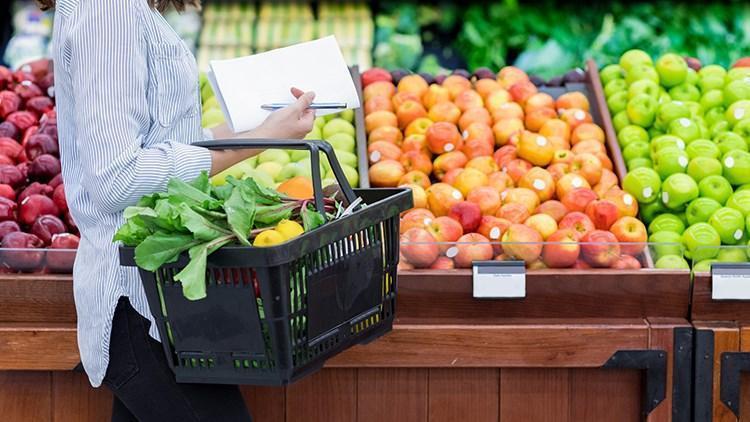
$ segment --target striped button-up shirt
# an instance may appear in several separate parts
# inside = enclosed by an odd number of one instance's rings
[[[63,175],[70,211],[81,232],[81,241],[74,268],[74,293],[78,319],[78,343],[83,364],[93,386],[99,386],[106,373],[113,313],[119,297],[127,296],[135,309],[152,321],[151,335],[158,339],[137,269],[120,267],[118,259],[118,246],[112,243],[113,234],[123,222],[122,212],[125,207],[135,204],[141,196],[166,189],[168,179],[175,177],[190,181],[211,167],[210,151],[189,144],[202,138],[198,74],[194,58],[189,50],[159,13],[148,6],[147,0],[57,0],[53,37],[58,125]]]

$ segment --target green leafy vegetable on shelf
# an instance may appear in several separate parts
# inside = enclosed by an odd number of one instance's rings
[[[206,297],[205,277],[208,256],[223,246],[233,243],[250,246],[254,237],[283,220],[295,220],[303,225],[305,231],[310,231],[326,222],[325,216],[310,206],[310,200],[297,200],[286,197],[273,190],[260,186],[250,178],[239,180],[229,176],[225,185],[214,187],[209,183],[207,173],[203,174],[190,184],[175,178],[169,181],[166,194],[160,193],[144,196],[137,205],[127,208],[124,212],[125,222],[116,233],[113,240],[135,248],[135,261],[138,266],[149,271],[155,271],[166,264],[175,263],[186,251],[190,261],[174,278],[182,284],[184,296],[190,300],[197,300]],[[324,198],[326,215],[332,215],[341,206],[334,198]]]

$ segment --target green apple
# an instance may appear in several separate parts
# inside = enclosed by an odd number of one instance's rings
[[[652,139],[650,146],[651,154],[656,155],[661,151],[665,150],[669,148],[675,148],[681,150],[686,149],[686,145],[684,141],[678,137],[673,135],[662,135]]]
[[[628,90],[628,86],[624,79],[615,79],[610,81],[605,85],[604,90],[605,95],[607,98],[616,93],[619,92]]]
[[[354,110],[350,109],[348,109],[339,113],[339,117],[351,123],[355,122],[354,121],[354,117],[355,115]]]
[[[684,101],[685,105],[687,106],[691,113],[690,118],[695,119],[699,117],[702,117],[704,113],[704,110],[698,101]]]
[[[335,153],[338,160],[340,164],[350,166],[356,168],[358,165],[358,160],[357,156],[353,153],[345,151],[336,151]]]
[[[322,117],[324,118],[326,122],[328,122],[335,118],[337,118],[339,117],[339,113],[333,113],[325,115]]]
[[[733,132],[739,135],[745,139],[746,143],[750,142],[750,116],[738,122],[734,125]]]
[[[292,162],[298,162],[306,158],[310,158],[310,152],[306,150],[290,150],[289,152],[290,158]]]
[[[729,122],[725,120],[719,121],[714,124],[709,131],[710,133],[710,139],[714,139],[726,132],[729,132],[731,129]]]
[[[725,121],[727,120],[725,115],[726,109],[722,106],[718,106],[720,107],[715,107],[707,109],[704,113],[704,119],[706,123],[709,127],[713,127],[717,122]]]
[[[327,122],[323,128],[322,131],[323,138],[327,140],[334,134],[343,133],[351,135],[353,138],[355,135],[355,129],[353,125],[346,120],[339,118],[335,118]]]
[[[659,82],[659,77],[657,71],[652,65],[642,64],[641,65],[637,65],[631,68],[626,71],[626,82],[630,85],[640,80],[650,80],[658,84]]]
[[[603,85],[608,85],[611,81],[619,79],[624,79],[624,74],[623,70],[621,66],[617,64],[611,64],[604,67],[600,72],[600,77]]]
[[[739,211],[746,216],[750,215],[750,191],[746,190],[738,191],[731,195],[727,201],[726,206],[735,209]]]
[[[688,263],[682,256],[676,255],[664,255],[655,262],[655,268],[660,269],[691,269]]]
[[[726,85],[723,90],[724,96],[724,105],[729,106],[734,103],[741,100],[750,100],[750,78],[746,79],[741,79],[735,80]]]
[[[630,172],[631,171],[637,168],[645,167],[649,168],[653,168],[653,162],[648,158],[634,158],[634,159],[627,161],[627,168]]]
[[[732,186],[723,176],[708,176],[700,181],[699,188],[700,196],[704,198],[709,198],[714,200],[723,205],[726,204],[727,200],[732,196]]]
[[[648,132],[643,128],[639,126],[633,125],[628,125],[619,130],[617,134],[618,142],[623,148],[634,142],[639,141],[643,142],[648,143],[649,139]]]
[[[683,57],[673,53],[668,53],[660,57],[655,63],[655,67],[659,76],[660,84],[668,88],[681,84],[686,80],[688,72],[688,65]]]
[[[702,157],[713,158],[717,159],[721,157],[721,152],[718,146],[713,142],[709,140],[703,139],[699,139],[690,143],[685,149],[686,152],[691,160],[697,157]]]
[[[725,82],[725,77],[720,75],[718,76],[714,75],[702,76],[699,71],[699,80],[697,86],[702,90],[700,91],[705,92],[716,89],[721,90],[723,89]]]
[[[202,103],[202,110],[215,109],[220,109],[220,105],[218,101],[215,97],[211,97]]]
[[[340,151],[354,152],[356,147],[355,137],[347,133],[337,133],[325,138],[326,141],[331,144],[335,150]]]
[[[736,188],[735,191],[736,192],[748,190],[750,190],[750,184],[745,184]]]
[[[658,173],[654,170],[650,168],[638,168],[629,172],[625,177],[623,181],[623,188],[637,199],[639,203],[650,203],[656,200],[661,188],[661,180]]]
[[[682,211],[682,212],[675,214],[678,218],[680,218],[684,225],[688,227],[687,218],[685,211]]]
[[[690,110],[684,102],[680,101],[669,101],[659,105],[657,113],[657,121],[661,123],[666,128],[668,124],[674,120],[681,118],[687,118],[691,116]]]
[[[708,223],[719,233],[722,243],[729,245],[737,244],[744,234],[745,224],[745,218],[741,211],[728,207],[723,207],[713,213],[709,219]]]
[[[750,152],[740,150],[728,151],[723,155],[722,160],[724,168],[723,174],[730,184],[736,186],[750,183]]]
[[[660,87],[660,92],[657,100],[660,104],[663,103],[670,102],[673,100],[672,99],[668,92],[662,87]]]
[[[321,182],[322,187],[324,188],[328,186],[337,184],[337,180],[332,178],[323,178]]]
[[[715,137],[714,141],[717,145],[722,153],[723,154],[734,151],[748,151],[748,147],[743,137],[733,132],[724,132]]]
[[[674,147],[666,147],[659,151],[654,157],[654,168],[662,179],[665,179],[671,175],[685,172],[689,163],[689,159],[685,151]]]
[[[622,54],[619,61],[619,65],[624,72],[628,72],[632,68],[637,65],[643,64],[652,65],[654,64],[650,56],[645,51],[637,49],[631,49]]]
[[[743,119],[750,117],[750,100],[740,100],[728,106],[725,113],[725,117],[728,122],[733,126]]]
[[[667,213],[656,216],[649,225],[648,228],[649,233],[654,233],[666,231],[682,234],[685,229],[685,223],[676,215]]]
[[[744,247],[722,247],[719,252],[716,258],[718,263],[719,262],[738,263],[747,262],[748,258]]]
[[[278,176],[278,180],[283,181],[289,180],[294,177],[301,176],[302,172],[301,166],[296,162],[291,162],[284,165],[281,170]]]
[[[691,201],[699,196],[699,189],[696,182],[688,175],[681,173],[676,173],[667,177],[662,184],[662,194],[661,199],[667,208],[675,210],[683,207]]]
[[[322,140],[323,138],[322,131],[320,127],[314,125],[312,129],[304,138],[304,139],[309,140]]]
[[[651,247],[657,259],[665,255],[670,255],[672,254],[682,256],[683,252],[683,248],[681,242],[681,233],[677,233],[672,231],[659,231],[651,234],[648,238],[648,242],[653,245]]]
[[[627,102],[626,110],[630,121],[634,124],[643,127],[648,127],[652,125],[654,121],[658,104],[655,99],[645,94],[638,94]]]
[[[323,128],[327,122],[326,118],[323,116],[319,116],[315,118],[314,122],[314,126],[319,128],[322,131]]]
[[[699,197],[690,202],[686,210],[686,216],[688,225],[692,225],[699,222],[707,222],[713,213],[723,207],[720,203],[713,199],[705,197]]]
[[[685,83],[697,86],[699,82],[700,78],[695,70],[689,67],[688,66],[687,75],[685,79]]]
[[[712,175],[722,176],[722,164],[717,158],[701,157],[697,157],[692,159],[688,165],[687,174],[697,182],[701,181],[705,178]]]
[[[323,168],[326,172],[330,170],[331,169],[331,165],[329,161],[327,156],[323,153],[321,151],[320,156],[320,163]]]
[[[256,171],[259,172],[264,173],[268,175],[277,182],[279,180],[279,176],[284,165],[280,163],[271,161],[269,162],[260,163],[256,168]]]
[[[688,101],[692,101],[696,102],[700,100],[701,94],[697,87],[688,84],[682,83],[684,84],[677,85],[673,87],[668,91],[670,96],[673,100]]]
[[[699,77],[703,77],[712,76],[718,77],[725,78],[727,72],[725,68],[719,65],[708,65],[704,66],[698,71]],[[723,87],[723,81],[722,84]]]
[[[352,187],[357,187],[359,180],[359,175],[356,169],[348,165],[343,165],[341,166],[347,180]]]
[[[707,110],[712,108],[717,107],[723,106],[724,101],[723,98],[723,91],[719,89],[714,89],[703,93],[701,97],[699,102],[704,109]]]
[[[607,105],[611,113],[615,114],[626,110],[628,103],[628,95],[626,91],[622,91],[614,94],[607,99]]]
[[[272,162],[280,164],[282,166],[290,162],[291,160],[289,155],[286,151],[277,149],[268,149],[258,154],[258,163],[261,164]]]
[[[239,165],[243,163],[238,163],[216,174],[210,178],[210,181],[213,186],[220,186],[226,184],[226,178],[230,176],[234,177],[236,179],[241,179],[245,173],[246,168],[242,168],[244,167]]]
[[[311,158],[308,157],[298,162],[301,168],[301,175],[312,179],[312,165]],[[319,163],[321,178],[322,178],[326,170],[322,163]]]
[[[716,262],[718,262],[718,260],[714,259],[706,259],[693,264],[693,272],[696,273],[703,273],[710,272],[711,268],[711,265]]]
[[[637,158],[650,158],[650,148],[647,142],[640,141],[636,141],[631,143],[624,148],[622,153],[623,159],[627,162]]]
[[[679,118],[669,123],[669,133],[679,137],[688,143],[701,137],[701,131],[699,126],[692,120],[688,118]]]
[[[744,67],[736,67],[728,70],[726,74],[725,80],[725,84],[737,80],[750,79],[750,68]]]
[[[661,214],[669,211],[663,204],[661,201],[655,201],[648,203],[639,203],[639,213],[641,218],[645,224],[650,224],[657,216]]]
[[[618,132],[627,126],[631,124],[626,112],[627,111],[623,110],[618,113],[614,114],[614,117],[612,118],[615,129]]]
[[[652,127],[648,129],[648,134],[651,139],[655,139],[666,134],[663,131],[659,129],[654,126],[652,126]]]
[[[244,174],[243,178],[250,178],[260,185],[267,188],[275,188],[276,183],[273,178],[273,177],[266,173],[262,171],[256,170],[258,169],[254,169]]]
[[[203,111],[201,119],[201,126],[204,128],[212,128],[217,126],[225,122],[224,116],[222,112],[219,108],[211,108]]]
[[[695,261],[699,261],[716,257],[718,253],[721,242],[721,238],[714,228],[709,223],[696,223],[686,229],[682,236],[682,242],[686,248],[686,255],[688,255]]]
[[[652,97],[655,99],[659,99],[659,87],[658,83],[652,80],[646,79],[638,80],[634,82],[629,86],[627,90],[628,94],[628,98],[631,99],[640,94],[644,94]]]

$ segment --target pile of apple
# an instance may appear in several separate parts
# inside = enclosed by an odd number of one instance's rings
[[[429,84],[419,75],[405,75],[395,85],[391,74],[381,69],[370,69],[362,75],[371,185],[380,187],[407,186],[413,190],[415,208],[405,213],[401,220],[401,268],[466,268],[478,260],[524,260],[530,268],[639,268],[647,234],[645,226],[637,219],[638,205],[633,196],[620,189],[604,144],[603,130],[593,122],[587,97],[579,92],[569,92],[556,99],[538,89],[519,68],[505,67],[499,73],[470,78],[456,72],[437,83]]]
[[[707,270],[712,262],[745,262],[748,258],[743,248],[719,248],[720,245],[747,245],[750,220],[750,69],[748,59],[738,62],[730,71],[716,65],[702,66],[697,60],[667,53],[654,62],[644,51],[632,50],[622,55],[619,64],[608,65],[600,72],[608,105],[629,172],[622,185],[640,204],[641,216],[648,225],[650,241],[656,243],[656,266],[666,268],[689,268],[687,258],[693,261],[697,270]]]
[[[38,271],[46,267],[50,271],[67,272],[71,270],[75,254],[68,251],[45,251],[46,248],[62,250],[76,249],[79,243],[78,230],[68,210],[61,174],[54,95],[53,78],[48,61],[43,60],[23,66],[14,72],[0,65],[0,247],[0,272],[17,271]]]

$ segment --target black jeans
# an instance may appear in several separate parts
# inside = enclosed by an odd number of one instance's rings
[[[161,344],[150,337],[148,333],[150,322],[137,313],[126,297],[120,297],[114,316],[110,346],[110,362],[103,382],[115,395],[112,417],[112,422],[167,422],[171,421],[190,422],[214,421],[231,422],[251,422],[251,418],[240,392],[237,386],[197,384],[178,384],[169,367]]]

